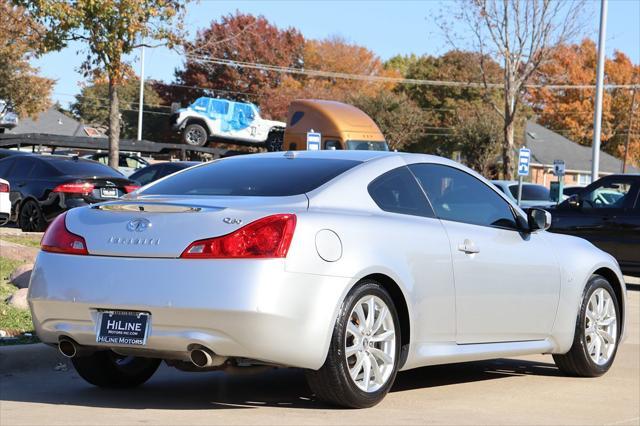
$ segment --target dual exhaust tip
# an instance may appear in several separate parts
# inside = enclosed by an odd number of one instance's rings
[[[226,357],[222,357],[215,355],[215,353],[208,349],[203,347],[197,347],[191,350],[189,354],[190,361],[198,368],[204,368],[213,367],[221,365],[226,361]],[[79,354],[87,352],[86,348],[78,345],[77,343],[72,340],[67,338],[64,338],[59,341],[58,348],[59,352],[66,358],[73,358],[79,355]]]

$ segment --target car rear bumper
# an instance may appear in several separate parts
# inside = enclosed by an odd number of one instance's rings
[[[137,349],[142,355],[170,359],[188,359],[188,352],[192,345],[201,345],[221,356],[249,358],[288,366],[315,369],[321,368],[326,356],[337,311],[350,282],[347,278],[285,272],[283,260],[205,260],[129,258],[66,255],[40,252],[31,278],[29,300],[36,332],[42,341],[56,345],[62,337],[69,337],[81,345],[114,347],[96,343],[96,322],[99,310],[125,310],[149,312],[151,319],[146,345]]]

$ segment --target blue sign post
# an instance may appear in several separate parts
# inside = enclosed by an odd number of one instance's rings
[[[521,203],[522,192],[523,176],[529,176],[529,169],[531,154],[530,150],[526,148],[522,148],[519,150],[518,167],[518,174],[519,178],[518,191],[517,204],[520,205]]]

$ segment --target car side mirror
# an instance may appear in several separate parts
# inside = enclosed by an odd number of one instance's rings
[[[573,194],[567,199],[567,203],[571,208],[578,209],[581,207],[581,203],[580,196],[577,194]]]
[[[527,215],[529,228],[531,232],[535,232],[541,230],[547,230],[551,225],[552,218],[551,213],[543,209],[537,208],[532,208],[528,210]]]

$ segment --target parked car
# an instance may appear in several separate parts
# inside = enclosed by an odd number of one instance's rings
[[[4,100],[0,100],[0,133],[4,133],[5,130],[9,130],[15,128],[18,124],[19,120],[18,116]]]
[[[0,178],[0,226],[2,226],[8,222],[10,217],[11,209],[11,203],[9,197],[10,187],[9,182],[5,180]]]
[[[551,220],[550,213],[533,207],[526,214],[480,175],[448,159],[425,155],[367,151],[328,151],[322,150],[237,156],[194,167],[153,183],[118,201],[72,210],[58,217],[44,236],[31,279],[29,301],[38,337],[70,358],[79,375],[94,385],[119,388],[139,385],[151,377],[162,360],[181,370],[204,371],[260,365],[305,368],[309,386],[319,399],[345,407],[369,407],[379,402],[392,387],[397,371],[429,365],[531,354],[552,354],[561,371],[576,376],[599,376],[609,370],[624,332],[626,288],[616,260],[583,239],[544,232]],[[88,277],[67,271],[104,271]]]
[[[153,164],[139,170],[129,176],[129,179],[135,182],[141,186],[147,185],[149,183],[176,172],[202,163],[194,161],[181,161],[179,162],[166,162]]]
[[[563,193],[564,199],[565,199],[573,195],[574,195],[578,194],[584,190],[584,186],[567,186],[563,188]]]
[[[149,161],[139,155],[131,153],[119,153],[119,164],[118,169],[123,175],[128,176],[141,169],[150,165]],[[85,155],[81,158],[84,158],[97,161],[108,166],[108,153],[104,152],[99,153]]]
[[[209,141],[216,142],[235,143],[255,145],[265,145],[269,151],[277,151],[281,149],[284,130],[286,123],[262,118],[256,105],[244,102],[239,102],[216,98],[200,97],[187,108],[179,109],[169,117],[171,125],[174,130],[181,133],[183,143],[193,146],[205,146]]]
[[[603,177],[584,188],[580,193],[573,195],[556,207],[553,211],[552,232],[561,233],[578,236],[588,240],[598,247],[614,256],[619,263],[623,272],[628,275],[640,276],[640,202],[639,198],[640,184],[640,175],[619,174]]]
[[[72,157],[49,155],[25,155],[8,157],[0,160],[0,175],[10,183],[11,216],[10,220],[16,222],[23,231],[43,231],[57,215],[71,208],[117,198],[135,190],[137,186],[118,172],[109,167],[94,161]]]
[[[520,207],[524,208],[537,207],[541,207],[545,208],[556,205],[555,201],[551,200],[550,192],[549,189],[542,185],[527,183],[523,183],[522,188],[522,194]],[[518,192],[518,181],[492,180],[491,183],[493,184],[501,191],[514,201],[517,202]]]

